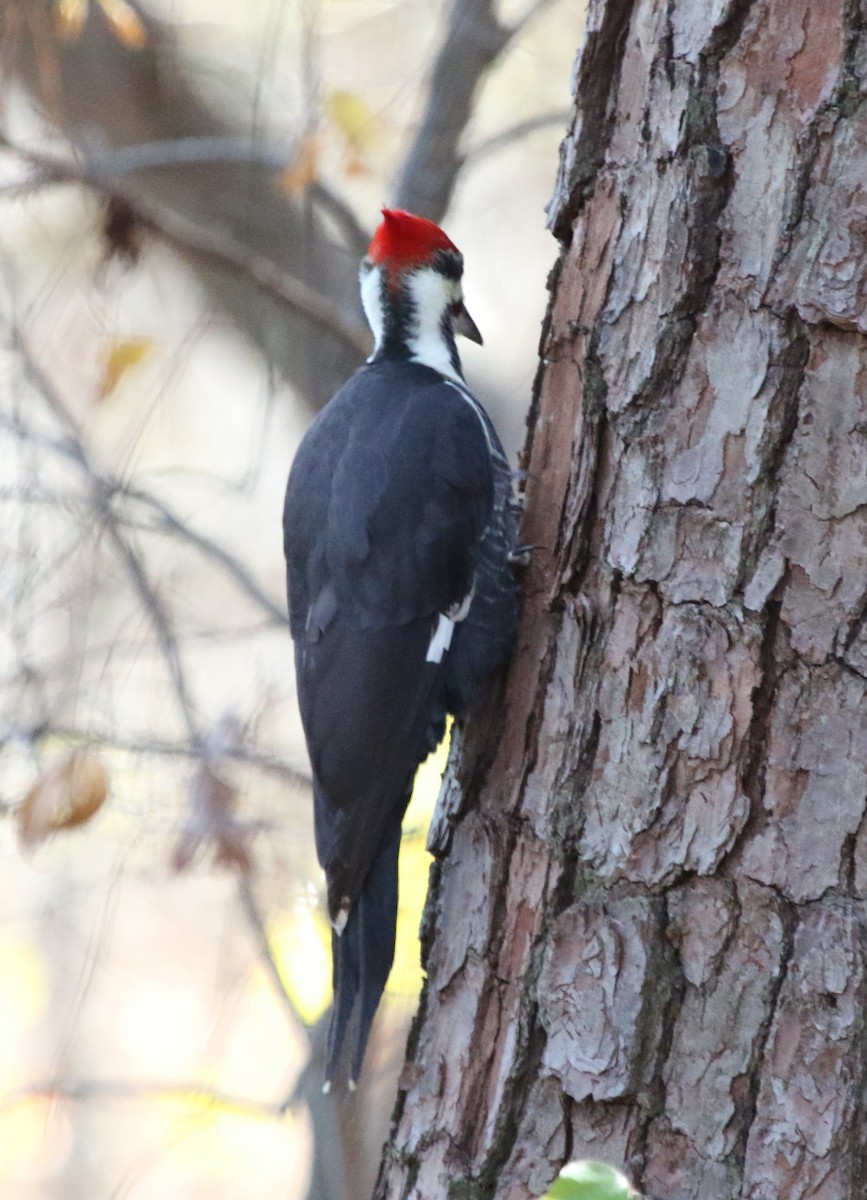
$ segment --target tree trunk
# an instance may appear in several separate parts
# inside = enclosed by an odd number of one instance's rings
[[[594,1157],[621,1165],[650,1200],[862,1200],[867,1191],[867,701],[867,187],[867,4],[832,0],[593,0],[577,69],[575,121],[566,139],[551,217],[560,246],[528,439],[525,539],[537,546],[527,579],[521,639],[502,695],[474,717],[455,752],[432,842],[437,856],[423,941],[428,978],[377,1193],[381,1200],[489,1197],[518,1200],[541,1193],[567,1158]]]

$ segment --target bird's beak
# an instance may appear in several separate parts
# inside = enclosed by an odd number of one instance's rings
[[[477,326],[461,301],[460,307],[453,313],[452,326],[455,334],[459,334],[480,345],[483,345],[483,338]]]

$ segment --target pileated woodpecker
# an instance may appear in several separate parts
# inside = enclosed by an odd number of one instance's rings
[[[464,306],[461,284],[463,257],[437,225],[401,211],[384,211],[360,271],[362,302],[376,341],[373,354],[318,415],[298,449],[289,477],[284,512],[284,542],[299,705],[312,767],[317,853],[325,872],[332,939],[334,998],[327,1050],[326,1088],[331,1082],[351,1022],[350,1087],[359,1075],[370,1028],[393,961],[397,910],[397,867],[401,825],[418,765],[443,737],[447,715],[464,713],[485,676],[509,654],[517,622],[517,597],[512,564],[519,555],[511,473],[491,421],[464,381],[454,335],[460,333],[480,343],[482,338]]]

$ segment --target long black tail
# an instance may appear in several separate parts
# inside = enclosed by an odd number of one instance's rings
[[[372,1022],[394,960],[398,898],[398,860],[400,841],[400,823],[385,836],[341,935],[332,932],[333,981],[334,997],[327,1049],[326,1084],[330,1085],[337,1069],[348,1030],[352,1028],[349,1080],[352,1088],[359,1077]]]

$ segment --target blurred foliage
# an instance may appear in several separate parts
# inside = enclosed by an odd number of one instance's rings
[[[132,49],[142,48],[147,42],[147,32],[145,26],[132,6],[124,0],[96,0],[105,15],[111,29],[123,45]],[[72,40],[82,35],[90,6],[89,0],[56,0],[55,19],[57,30],[60,37]]]
[[[638,1194],[619,1171],[606,1164],[590,1160],[581,1160],[567,1164],[542,1200],[639,1200]]]

